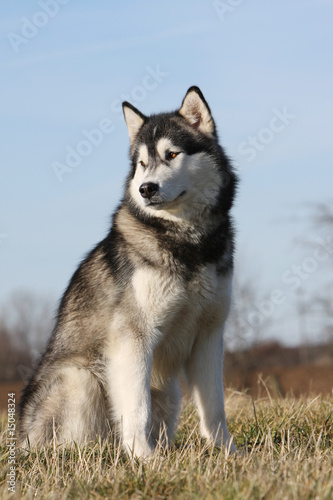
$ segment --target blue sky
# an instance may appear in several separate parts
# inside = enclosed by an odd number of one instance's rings
[[[128,165],[128,135],[119,107],[120,100],[127,99],[146,114],[178,108],[188,87],[194,84],[199,85],[213,111],[223,145],[239,170],[241,181],[234,213],[238,236],[237,266],[241,275],[255,274],[259,297],[265,297],[277,288],[288,291],[286,300],[271,316],[274,332],[286,341],[295,342],[299,339],[294,315],[295,297],[282,275],[311,255],[314,250],[295,247],[295,239],[305,236],[314,240],[319,236],[329,238],[329,234],[308,229],[305,202],[332,201],[333,171],[332,167],[333,53],[332,20],[333,2],[328,0],[226,1],[110,2],[103,0],[96,2],[70,0],[18,1],[4,3],[0,24],[1,84],[1,149],[2,153],[0,207],[1,301],[14,290],[25,289],[58,298],[83,255],[104,236],[109,226],[110,215],[120,199]],[[301,283],[309,292],[322,284],[328,272],[324,262]],[[72,150],[81,152],[60,179],[54,171],[55,162],[66,164],[66,155]],[[88,135],[95,138],[96,144],[84,145]],[[96,135],[91,131],[103,126],[105,131]],[[301,217],[297,223],[290,221],[297,214]]]

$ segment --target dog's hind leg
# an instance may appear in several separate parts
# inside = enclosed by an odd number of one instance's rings
[[[107,403],[102,389],[96,377],[87,369],[72,367],[65,367],[57,369],[57,374],[53,379],[52,383],[47,387],[40,386],[37,392],[30,397],[25,406],[22,418],[20,433],[21,437],[26,439],[26,444],[33,446],[43,444],[47,445],[53,442],[57,444],[66,444],[73,441],[80,445],[95,439],[97,435],[106,435],[108,430],[107,413]]]

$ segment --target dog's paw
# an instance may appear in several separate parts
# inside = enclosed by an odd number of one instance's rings
[[[152,446],[148,442],[146,439],[141,439],[136,437],[132,441],[128,441],[124,443],[124,447],[127,454],[131,457],[147,460],[151,459],[153,456],[154,450]]]
[[[233,454],[237,452],[237,449],[234,444],[231,438],[230,438],[224,443],[224,447],[227,455]]]

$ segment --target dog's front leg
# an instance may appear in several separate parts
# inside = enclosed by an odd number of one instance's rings
[[[197,339],[186,367],[186,371],[190,388],[200,416],[201,432],[202,436],[212,442],[219,446],[223,444],[230,448],[231,452],[236,450],[232,442],[227,427],[224,405],[223,372],[223,333],[215,331],[210,333],[202,332]]]
[[[150,382],[152,359],[152,353],[144,346],[142,341],[127,335],[127,338],[123,338],[111,349],[108,366],[108,376],[109,392],[114,416],[119,425],[122,442],[125,449],[129,454],[133,454],[138,457],[147,457],[153,453],[153,447],[149,441],[149,437],[151,425],[151,405]]]

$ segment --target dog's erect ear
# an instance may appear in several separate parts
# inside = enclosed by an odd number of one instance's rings
[[[146,117],[138,110],[128,102],[123,102],[122,106],[126,123],[127,124],[131,145],[133,143],[139,131],[146,120]]]
[[[200,89],[195,86],[189,88],[180,108],[179,112],[190,124],[194,128],[208,135],[216,135],[215,125],[211,113],[210,109]]]

